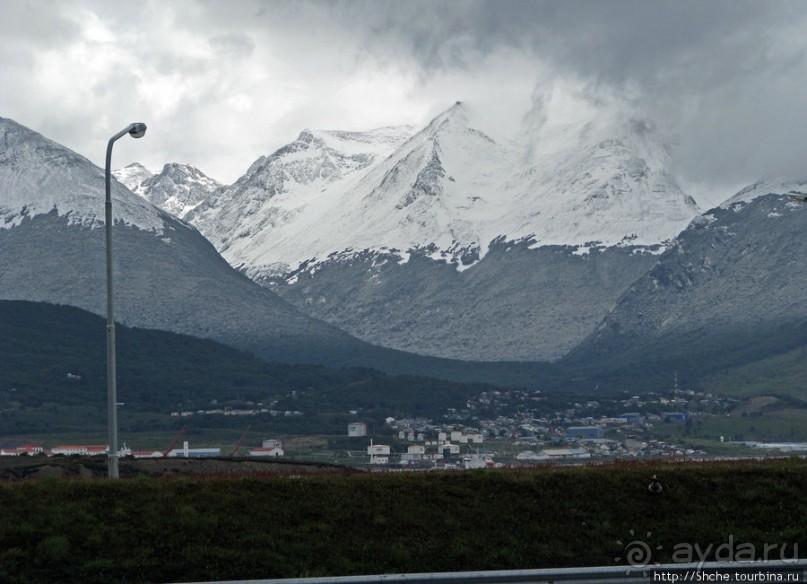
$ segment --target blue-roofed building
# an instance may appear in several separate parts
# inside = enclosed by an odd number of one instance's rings
[[[677,422],[685,422],[689,417],[687,413],[677,412],[666,412],[661,414],[661,416],[664,421]]]

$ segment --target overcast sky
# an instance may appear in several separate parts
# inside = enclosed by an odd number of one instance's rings
[[[233,182],[259,157],[294,139],[303,128],[358,130],[405,123],[420,126],[459,99],[485,112],[489,131],[503,138],[515,131],[535,96],[552,87],[566,88],[596,107],[628,106],[644,113],[672,142],[676,177],[703,206],[722,201],[733,189],[763,177],[800,178],[807,176],[807,2],[796,0],[407,0],[327,1],[193,0],[151,1],[1,0],[0,11],[0,117],[12,118],[102,165],[107,139],[132,121],[145,121],[150,128],[144,140],[122,140],[116,144],[113,166],[120,167],[137,160],[156,172],[167,162],[191,163],[218,181]]]

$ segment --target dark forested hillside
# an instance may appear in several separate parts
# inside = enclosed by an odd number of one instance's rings
[[[469,394],[481,391],[480,386],[455,383],[422,377],[397,377],[366,369],[330,369],[322,366],[274,364],[212,341],[159,331],[124,327],[119,325],[116,329],[117,344],[118,398],[134,411],[167,411],[173,408],[205,407],[212,401],[268,402],[293,399],[320,412],[346,412],[351,409],[370,411],[383,407],[388,413],[400,410],[413,414],[426,414],[462,404]],[[105,321],[100,317],[72,307],[17,301],[1,301],[0,310],[0,400],[24,407],[39,407],[47,403],[62,405],[104,403],[106,399],[106,368]]]

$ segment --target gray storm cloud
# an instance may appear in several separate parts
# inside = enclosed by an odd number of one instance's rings
[[[707,2],[687,0],[554,1],[513,0],[504,2],[474,1],[447,3],[353,3],[348,25],[362,32],[370,50],[389,56],[405,54],[419,64],[424,78],[457,68],[472,70],[479,58],[507,47],[528,52],[560,77],[573,77],[588,86],[587,92],[594,101],[598,94],[618,95],[644,112],[669,135],[674,144],[675,163],[684,180],[718,189],[768,176],[802,177],[807,175],[807,120],[801,106],[807,98],[807,3],[718,0]]]
[[[61,140],[85,154],[103,149],[76,141],[90,128],[102,136],[110,130],[104,116],[148,118],[165,149],[154,158],[174,156],[209,170],[217,165],[232,176],[306,126],[366,130],[374,124],[423,123],[458,99],[491,104],[491,123],[511,110],[534,116],[546,87],[572,85],[592,103],[608,108],[620,102],[643,112],[674,144],[674,164],[683,181],[717,190],[767,177],[804,177],[807,146],[803,105],[807,97],[807,2],[784,0],[621,0],[610,2],[598,0],[354,0],[349,2],[258,0],[175,0],[171,2],[26,2],[11,0],[0,4],[0,83],[11,90],[0,94],[0,112]],[[215,120],[219,128],[215,141],[200,129]],[[248,136],[257,126],[265,129],[259,137]],[[182,132],[187,139],[166,138]]]

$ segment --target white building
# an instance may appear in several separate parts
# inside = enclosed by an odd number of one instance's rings
[[[91,456],[100,455],[104,455],[108,453],[108,446],[104,445],[61,445],[51,449],[51,453],[54,455],[64,455],[68,456],[73,455]]]
[[[367,454],[371,456],[376,456],[383,455],[390,456],[390,445],[374,445],[372,444],[367,447]]]
[[[445,443],[439,446],[440,452],[444,455],[448,454],[452,455],[460,453],[460,444]]]
[[[401,455],[401,464],[407,464],[415,462],[419,462],[423,460],[423,455],[414,453],[405,453]]]
[[[193,449],[189,448],[189,441],[184,441],[182,448],[174,449],[167,453],[167,457],[198,458],[208,458],[221,456],[221,448],[199,448]]]
[[[363,422],[356,422],[348,424],[348,437],[361,437],[367,435],[367,424]]]
[[[516,460],[539,461],[544,461],[549,459],[549,457],[542,453],[537,453],[531,450],[523,451],[516,455]]]
[[[284,456],[284,452],[282,448],[274,447],[263,447],[259,448],[254,448],[249,451],[249,456],[272,457],[280,457]]]
[[[370,457],[370,464],[389,464],[390,446],[388,445],[373,445],[371,440],[371,444],[367,448],[367,453]]]
[[[24,445],[19,447],[7,449],[0,449],[0,456],[20,456],[24,455],[33,456],[44,452],[44,448],[37,445]]]
[[[570,448],[566,449],[546,449],[541,452],[547,456],[549,460],[560,459],[587,459],[591,458],[591,454],[586,449],[580,448]]]
[[[495,464],[490,456],[477,454],[463,456],[463,467],[466,469],[477,469],[491,467]]]
[[[132,450],[131,455],[135,458],[162,458],[164,453],[160,451],[148,450]]]

